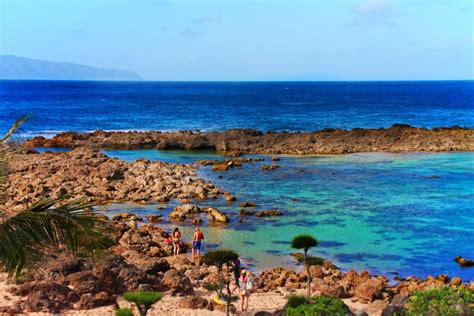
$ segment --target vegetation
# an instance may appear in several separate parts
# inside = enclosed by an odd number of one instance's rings
[[[293,298],[290,297],[288,301],[287,305],[285,309],[285,315],[290,316],[342,316],[348,314],[349,310],[342,300],[337,298],[325,296],[312,297],[310,304],[304,302],[304,297]],[[291,305],[290,304],[290,298],[291,298]],[[297,305],[295,306],[290,306],[292,305]]]
[[[141,316],[145,316],[154,303],[158,302],[163,296],[162,292],[144,291],[131,291],[129,292],[125,292],[123,296],[125,300],[135,304]]]
[[[306,303],[306,297],[298,295],[292,295],[288,297],[287,303],[285,307],[288,308],[295,308]]]
[[[303,263],[305,267],[307,275],[307,292],[306,301],[309,305],[311,294],[311,284],[310,265],[320,265],[324,262],[323,259],[316,257],[308,257],[308,253],[309,249],[317,246],[317,240],[313,236],[309,235],[299,235],[292,239],[291,244],[292,248],[299,249],[303,249],[303,256],[297,256],[297,260]]]
[[[474,315],[474,294],[472,291],[465,289],[456,289],[445,286],[434,289],[415,292],[410,298],[408,305],[408,314],[413,315],[449,316],[460,315]]]
[[[115,311],[115,316],[133,316],[133,313],[131,309],[129,308],[120,308]]]
[[[94,214],[86,210],[91,206],[81,201],[72,201],[66,202],[66,197],[55,199],[44,197],[32,205],[19,212],[10,212],[3,207],[5,200],[6,184],[8,173],[7,163],[14,151],[14,147],[8,141],[13,132],[24,122],[25,117],[16,122],[8,132],[0,140],[0,269],[17,278],[26,269],[36,270],[42,258],[42,251],[47,247],[63,248],[74,256],[91,253],[94,249],[106,249],[113,243],[106,235],[109,225]]]
[[[232,261],[238,259],[238,254],[231,250],[223,249],[218,249],[220,250],[211,251],[204,253],[204,263],[208,265],[215,265],[218,269],[219,279],[218,283],[210,283],[203,285],[206,288],[212,290],[217,290],[218,296],[225,300],[226,304],[226,314],[229,315],[230,313],[230,303],[233,299],[230,288],[230,266]],[[226,277],[227,278],[223,279],[222,274],[223,266],[226,265]],[[222,292],[225,285],[226,291],[226,295]]]

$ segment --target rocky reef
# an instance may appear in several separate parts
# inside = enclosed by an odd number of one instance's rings
[[[168,232],[161,228],[150,224],[145,224],[139,227],[129,224],[136,216],[130,214],[117,217],[110,223],[115,229],[117,242],[99,259],[74,259],[58,251],[49,250],[43,264],[45,268],[14,286],[9,290],[19,298],[11,301],[7,306],[0,306],[0,312],[12,313],[45,312],[61,313],[73,309],[80,310],[115,304],[117,297],[126,290],[154,290],[165,291],[167,296],[180,297],[178,304],[180,308],[203,309],[211,310],[222,308],[207,298],[201,284],[207,282],[215,282],[219,279],[217,267],[204,265],[201,256],[191,260],[184,255],[175,257],[171,256],[172,250]],[[474,290],[474,283],[467,284],[457,277],[450,278],[445,275],[429,276],[425,279],[410,277],[404,279],[398,278],[396,284],[391,284],[385,276],[372,275],[366,271],[358,272],[354,270],[343,271],[329,261],[325,261],[322,266],[312,266],[310,270],[312,281],[311,292],[316,295],[321,294],[345,299],[357,305],[363,304],[369,315],[391,315],[400,311],[407,302],[410,295],[418,290],[430,289],[442,286],[459,287]],[[254,293],[283,293],[288,296],[306,289],[308,275],[304,272],[298,272],[286,268],[278,267],[253,275]]]
[[[57,197],[67,195],[71,198],[84,198],[91,202],[100,203],[115,201],[156,202],[165,202],[172,198],[185,199],[200,199],[215,198],[223,192],[212,184],[196,176],[195,168],[189,165],[154,162],[144,159],[139,159],[131,163],[108,157],[100,152],[85,148],[79,148],[67,153],[43,153],[39,154],[33,151],[24,151],[14,154],[9,161],[9,173],[5,208],[14,210],[23,208],[44,196]]]
[[[67,132],[58,134],[51,139],[36,137],[24,143],[30,147],[64,147],[68,148],[87,147],[103,149],[138,149],[145,148],[168,149],[213,149],[224,152],[243,153],[284,154],[340,154],[362,152],[379,152],[383,151],[394,152],[421,151],[437,152],[444,151],[474,151],[474,130],[458,127],[425,129],[412,127],[408,125],[398,124],[389,128],[344,130],[340,129],[327,129],[310,133],[263,132],[255,130],[234,129],[223,132],[195,132],[191,131],[169,132],[152,131],[148,132],[113,132],[97,131],[90,133]]]

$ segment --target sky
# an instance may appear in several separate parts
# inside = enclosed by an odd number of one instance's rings
[[[454,0],[343,0],[283,1],[255,0],[251,1],[217,0],[212,1],[116,0],[0,0],[0,53],[45,60],[71,62],[99,67],[133,70],[146,80],[231,80],[277,80],[451,80],[474,79],[474,1]]]

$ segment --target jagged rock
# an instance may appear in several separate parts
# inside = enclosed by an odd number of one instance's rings
[[[281,216],[283,213],[281,211],[275,210],[266,210],[264,211],[260,211],[256,213],[255,212],[255,216],[259,217],[272,216]]]
[[[77,301],[78,297],[75,292],[65,285],[56,282],[40,281],[38,282],[34,281],[23,284],[18,287],[12,290],[13,295],[26,296],[27,299],[22,303],[23,310],[29,312],[50,312],[59,313],[63,310],[72,307],[72,302]]]
[[[186,204],[182,205],[177,205],[169,215],[170,219],[182,221],[191,216],[195,216],[201,212],[201,210],[197,205],[189,204]]]
[[[79,302],[74,306],[78,309],[91,309],[96,307],[110,305],[115,304],[116,300],[116,295],[112,295],[104,291],[96,294],[87,293],[82,295],[80,298]]]
[[[215,208],[207,208],[206,211],[210,218],[214,221],[220,222],[223,223],[228,223],[229,221],[229,220],[228,216],[219,210]]]
[[[163,276],[161,284],[162,287],[167,290],[172,290],[171,295],[189,295],[193,294],[194,290],[190,279],[182,273],[175,269],[169,269]]]
[[[376,299],[381,297],[385,286],[385,282],[379,278],[369,278],[363,282],[355,288],[355,294],[358,299],[364,302],[370,302]]]
[[[220,189],[196,176],[196,168],[190,165],[178,164],[171,164],[157,161],[151,162],[147,160],[141,159],[131,163],[108,157],[104,154],[87,148],[77,148],[70,152],[58,153],[32,153],[28,154],[20,151],[12,155],[9,161],[9,173],[5,205],[7,209],[16,210],[21,210],[27,202],[32,203],[38,200],[41,196],[49,196],[55,198],[69,193],[70,199],[85,198],[88,202],[101,203],[116,201],[134,201],[142,203],[150,203],[156,201],[167,201],[171,198],[189,199],[215,197],[222,193]],[[140,221],[138,217],[134,218],[127,214],[119,214],[113,220],[130,222],[131,220]]]
[[[251,201],[247,201],[245,202],[241,202],[240,205],[241,208],[250,207],[254,207],[256,206],[256,202]]]
[[[454,259],[455,263],[456,262],[462,267],[470,267],[474,266],[474,260],[468,259],[466,259],[460,256],[459,256]]]

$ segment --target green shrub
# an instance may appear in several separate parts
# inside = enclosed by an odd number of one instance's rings
[[[163,295],[161,292],[145,291],[133,291],[129,292],[125,292],[123,296],[125,300],[135,304],[137,307],[140,315],[144,316],[154,303],[155,303],[161,299]]]
[[[311,304],[303,304],[296,307],[287,307],[285,311],[287,316],[343,316],[347,314],[349,310],[342,300],[333,297],[323,296],[319,296],[311,298]]]
[[[133,316],[133,313],[131,309],[129,308],[120,308],[115,311],[115,316]]]
[[[464,289],[455,289],[444,286],[435,289],[420,291],[416,291],[410,298],[408,305],[408,314],[413,315],[449,316],[462,315],[472,315],[474,312],[474,294],[472,291]]]
[[[306,303],[306,297],[298,295],[292,295],[288,297],[288,298],[286,306],[287,307],[295,308]]]

